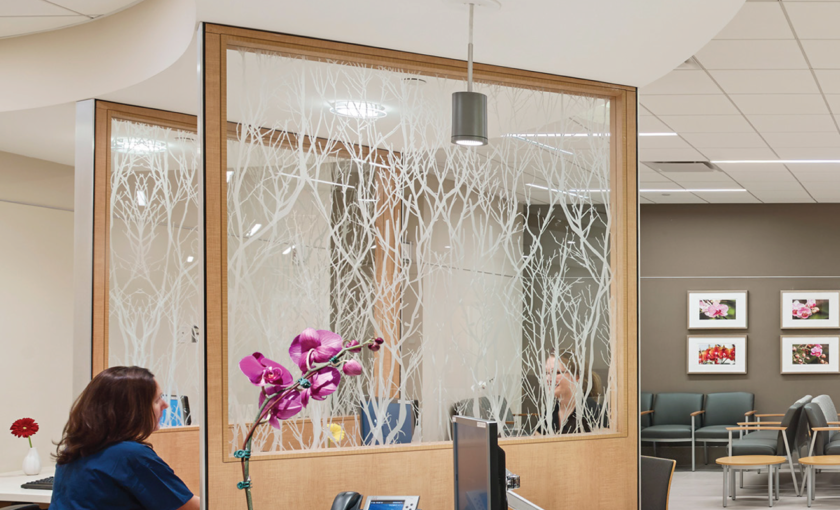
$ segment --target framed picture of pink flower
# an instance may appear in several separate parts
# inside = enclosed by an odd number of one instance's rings
[[[742,335],[727,336],[723,335],[699,335],[695,336],[689,335],[687,339],[687,374],[747,374],[747,335]]]
[[[748,291],[688,291],[688,329],[747,329],[747,318],[748,314],[747,301]]]
[[[781,374],[821,374],[830,373],[835,374],[840,373],[840,337],[834,336],[781,336]]]
[[[828,290],[818,291],[781,291],[781,329],[840,329],[840,291]]]

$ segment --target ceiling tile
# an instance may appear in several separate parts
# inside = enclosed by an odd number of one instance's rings
[[[652,112],[657,115],[713,115],[734,114],[739,113],[724,94],[718,95],[654,95],[642,97],[640,101]]]
[[[840,147],[840,133],[836,132],[804,133],[798,131],[794,133],[764,133],[764,138],[772,148],[809,148]]]
[[[805,69],[809,68],[797,41],[793,40],[712,40],[697,53],[696,57],[707,70],[726,70],[789,69]]]
[[[792,163],[785,165],[793,172],[797,174],[801,172],[821,172],[825,175],[835,175],[840,176],[840,163]]]
[[[786,4],[787,12],[797,36],[801,39],[838,39],[838,20],[840,20],[840,2],[795,2]]]
[[[760,133],[789,132],[800,132],[804,133],[817,132],[836,132],[837,130],[831,115],[748,115],[747,118]]]
[[[643,190],[659,190],[680,189],[684,188],[678,184],[671,182],[666,183],[660,182],[640,182],[640,187],[639,185],[640,192],[647,193],[650,191],[640,191]]]
[[[639,133],[653,133],[672,132],[671,128],[667,126],[661,121],[654,116],[639,117],[638,126]]]
[[[800,191],[803,189],[801,184],[794,180],[789,181],[759,181],[753,182],[751,181],[739,182],[742,186],[750,191],[786,191],[790,190],[795,191]]]
[[[673,115],[659,117],[660,119],[678,133],[725,133],[754,132],[753,129],[742,115],[685,115],[681,116]]]
[[[772,183],[785,183],[792,184],[796,183],[795,177],[782,165],[776,165],[777,169],[765,171],[727,171],[727,174],[734,180],[742,185],[748,182],[756,182],[756,181]]]
[[[811,66],[816,69],[840,69],[840,40],[804,40],[802,43]]]
[[[639,149],[639,159],[642,161],[705,161],[707,158],[694,149]]]
[[[825,97],[833,114],[840,114],[840,94],[831,94],[825,93]]]
[[[793,39],[794,37],[780,5],[776,2],[746,2],[741,9],[727,26],[717,34],[716,39]]]
[[[672,182],[669,178],[651,170],[647,171],[640,171],[639,176],[639,180],[642,184],[647,183],[655,183]]]
[[[0,17],[13,16],[61,16],[74,15],[75,13],[62,8],[56,5],[38,0],[0,0]]]
[[[682,136],[693,146],[699,149],[706,148],[765,148],[768,146],[757,133],[687,133]]]
[[[829,112],[821,94],[763,94],[751,95],[745,94],[732,96],[732,99],[744,114],[792,114],[796,115],[815,114],[828,114]]]
[[[712,161],[719,160],[763,160],[778,159],[770,148],[710,148],[703,149],[703,153]]]
[[[816,94],[820,92],[810,70],[719,70],[710,72],[727,94]]]
[[[689,193],[682,193],[660,194],[652,193],[654,194],[644,194],[643,196],[652,199],[658,204],[705,204],[707,202],[693,194]]]
[[[691,149],[691,146],[682,138],[678,136],[656,137],[638,137],[638,147],[641,149]]]
[[[639,116],[652,116],[653,114],[642,105],[640,103],[639,108]]]
[[[41,16],[39,17],[16,17],[6,18],[0,17],[0,37],[9,37],[22,34],[26,34],[56,29],[61,27],[73,25],[85,22],[91,20],[87,17],[83,16]]]
[[[835,203],[840,202],[840,191],[812,191],[811,194],[816,201],[820,203]]]
[[[832,170],[808,169],[800,170],[794,171],[794,174],[797,179],[804,184],[811,183],[817,183],[815,184],[833,182],[840,183],[840,171]]]
[[[655,204],[655,202],[644,197],[639,197],[639,200],[640,204]]]
[[[823,93],[830,94],[840,94],[840,70],[816,70],[815,73]]]
[[[741,192],[739,193],[696,193],[696,195],[710,203],[762,203],[749,192]]]
[[[80,13],[91,15],[95,15],[110,14],[138,3],[143,0],[50,0],[51,2],[73,10]]]
[[[799,159],[834,160],[840,160],[840,148],[829,147],[827,148],[780,148],[776,150],[780,159],[794,160]]]
[[[693,188],[702,187],[729,188],[736,187],[736,183],[724,172],[662,172],[662,175],[669,177],[674,182],[683,186]]]
[[[673,94],[717,94],[722,93],[720,89],[708,75],[705,71],[699,70],[678,70],[673,71],[656,81],[639,89],[640,95]]]
[[[753,195],[763,202],[768,203],[811,203],[815,201],[807,192],[803,191],[756,191]]]
[[[821,191],[828,192],[840,192],[840,179],[835,181],[824,181],[820,182],[808,181],[804,182],[803,185],[808,191],[812,193]]]

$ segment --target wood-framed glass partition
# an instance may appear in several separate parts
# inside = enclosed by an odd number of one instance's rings
[[[450,93],[463,89],[467,66],[460,61],[206,24],[202,31],[204,103],[202,114],[206,222],[207,384],[207,495],[210,507],[237,508],[245,504],[235,484],[242,477],[234,453],[253,412],[257,394],[237,370],[239,358],[257,350],[286,365],[290,340],[306,326],[337,331],[347,338],[383,337],[382,352],[361,357],[367,375],[345,380],[335,394],[261,437],[252,454],[251,473],[257,507],[278,499],[291,506],[327,506],[337,492],[350,489],[365,493],[420,494],[426,507],[452,507],[450,414],[468,414],[506,422],[503,442],[510,468],[526,481],[520,493],[545,507],[634,508],[637,488],[636,351],[636,94],[632,88],[477,64],[478,89],[489,96],[491,143],[486,149],[464,149],[448,143]],[[557,390],[568,371],[573,374],[565,398],[577,412],[576,426],[553,428]],[[336,115],[343,100],[381,105],[384,118],[363,120]],[[345,442],[332,449],[327,433],[332,425],[344,429]],[[273,483],[292,474],[294,483]]]
[[[170,396],[172,409],[164,413],[162,427],[149,438],[158,454],[168,462],[194,492],[198,493],[200,480],[199,425],[203,412],[201,372],[204,315],[202,284],[203,249],[201,244],[199,155],[195,116],[95,100],[93,270],[92,376],[111,366],[140,366],[152,370],[165,394]]]

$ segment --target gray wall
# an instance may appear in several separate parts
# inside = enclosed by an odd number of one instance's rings
[[[840,403],[840,375],[780,375],[780,290],[840,289],[840,204],[706,204],[702,205],[641,205],[641,284],[640,288],[641,338],[641,391],[657,392],[678,391],[696,392],[747,391],[756,394],[756,407],[760,413],[779,413],[802,395],[830,394],[836,403]],[[747,375],[686,375],[686,324],[687,290],[748,290]],[[785,330],[785,334],[840,334],[840,330]],[[692,334],[708,335],[733,333],[745,330],[692,330]]]

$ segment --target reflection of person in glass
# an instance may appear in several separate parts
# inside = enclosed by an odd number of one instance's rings
[[[553,390],[555,402],[552,414],[552,428],[555,433],[565,434],[591,431],[591,425],[584,415],[591,416],[597,413],[597,404],[595,400],[602,392],[600,377],[579,363],[573,354],[567,353],[558,356],[551,355],[546,361],[545,370],[547,387]],[[585,399],[586,413],[580,412],[576,407],[576,393],[579,387],[584,392],[591,388]]]

